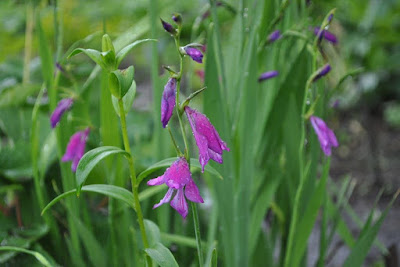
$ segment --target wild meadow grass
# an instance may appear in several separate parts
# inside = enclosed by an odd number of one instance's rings
[[[139,2],[131,12],[139,16],[120,33],[108,29],[114,18],[99,13],[98,27],[86,37],[70,44],[63,30],[71,24],[69,16],[67,1],[29,1],[20,4],[26,18],[24,56],[20,82],[1,94],[1,132],[4,139],[2,147],[8,158],[3,167],[0,194],[20,209],[16,219],[1,213],[2,235],[0,262],[6,266],[105,266],[326,266],[334,237],[344,241],[350,252],[343,261],[343,266],[361,266],[373,244],[384,254],[387,249],[375,238],[398,192],[383,213],[375,215],[373,208],[355,236],[343,217],[346,209],[352,211],[349,203],[352,187],[349,178],[339,183],[329,176],[331,158],[341,141],[335,133],[341,126],[330,121],[333,110],[331,103],[344,81],[361,73],[361,69],[340,70],[336,60],[329,51],[342,45],[330,26],[336,21],[335,9],[317,15],[310,11],[309,1],[214,1],[176,5],[174,10],[161,1],[152,0]],[[318,249],[318,261],[308,261],[309,238],[316,224],[320,230],[319,243],[311,246]],[[138,88],[150,83],[151,98],[141,100],[148,108],[147,112],[135,108],[141,93]],[[41,71],[36,77],[30,70],[37,53]]]

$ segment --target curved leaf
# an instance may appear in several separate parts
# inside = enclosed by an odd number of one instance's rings
[[[11,251],[20,252],[32,255],[33,256],[43,265],[47,267],[51,267],[52,266],[50,263],[41,253],[34,251],[18,247],[10,246],[0,246],[0,251]]]
[[[126,189],[121,187],[111,185],[101,184],[92,184],[94,185],[89,185],[81,187],[81,191],[86,192],[90,192],[102,194],[122,201],[124,202],[134,209],[134,198],[132,193]],[[51,207],[59,201],[69,196],[74,195],[78,191],[75,189],[63,193],[55,198],[49,203],[46,206],[42,211],[42,215]]]
[[[168,158],[164,160],[158,162],[154,164],[139,174],[138,179],[138,183],[139,183],[145,178],[152,173],[162,168],[169,167],[172,163],[176,161],[178,159],[175,157],[171,158]],[[220,173],[213,168],[209,165],[206,165],[205,170],[207,172],[218,177],[218,178],[223,179],[223,178]],[[190,161],[191,167],[194,167],[201,170],[201,166],[197,159],[195,159],[191,158]]]
[[[122,50],[117,53],[116,60],[116,66],[118,67],[121,62],[130,51],[137,45],[144,42],[151,41],[158,41],[155,39],[144,39],[133,42],[133,43],[128,45],[122,49]]]
[[[146,253],[159,265],[162,267],[177,267],[179,266],[176,261],[173,255],[170,251],[170,250],[160,243],[156,243],[154,247],[145,249]]]
[[[126,114],[131,110],[132,106],[136,93],[136,83],[134,79],[130,88],[126,94],[122,97],[124,109],[125,114]],[[116,112],[118,116],[120,116],[120,112],[118,102],[118,98],[113,95],[112,96],[112,102],[114,109]]]
[[[93,49],[89,49],[77,48],[76,49],[72,51],[70,55],[67,57],[68,59],[80,53],[84,53],[85,54],[93,60],[93,61],[104,69],[106,69],[106,66],[101,55],[101,52]]]
[[[79,162],[76,173],[77,195],[79,196],[81,189],[89,174],[96,165],[104,158],[113,154],[122,154],[129,157],[130,155],[126,151],[121,149],[117,147],[109,146],[104,146],[91,150],[84,155]]]

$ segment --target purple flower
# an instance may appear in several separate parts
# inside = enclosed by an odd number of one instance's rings
[[[331,154],[331,146],[336,147],[338,146],[338,142],[335,135],[331,129],[329,129],[325,122],[320,118],[315,116],[310,116],[310,120],[315,131],[318,137],[322,151],[324,152],[326,156],[330,156]]]
[[[184,218],[186,218],[188,211],[188,206],[186,200],[186,198],[192,202],[203,203],[204,201],[200,195],[199,191],[196,185],[192,179],[188,164],[184,157],[180,157],[167,169],[163,175],[148,181],[147,184],[151,186],[160,185],[165,183],[169,188],[163,199],[157,204],[153,206],[153,210],[163,204],[170,202],[170,205]],[[178,190],[171,202],[170,201],[174,192],[174,190]]]
[[[179,26],[182,22],[182,18],[180,14],[176,13],[174,15],[173,13],[172,20],[174,20]]]
[[[333,44],[335,44],[337,43],[337,39],[335,35],[327,30],[322,30],[321,33],[320,32],[320,27],[315,27],[314,29],[314,33],[317,37],[319,33],[320,33],[319,39],[320,37],[320,39],[325,38],[325,39]]]
[[[185,106],[185,111],[192,129],[193,134],[197,144],[199,151],[199,161],[202,166],[202,172],[204,172],[204,168],[207,163],[211,159],[221,164],[223,163],[222,154],[223,150],[230,151],[226,144],[220,137],[218,133],[205,115],[200,113],[196,110],[189,108],[191,107]]]
[[[176,79],[174,78],[170,78],[164,88],[164,89],[161,101],[161,120],[163,127],[164,128],[165,128],[169,121],[173,113],[173,112],[176,102],[175,98],[176,94]]]
[[[199,63],[202,63],[203,55],[200,50],[197,49],[192,47],[184,47],[184,49],[187,55],[189,56],[195,61]]]
[[[172,35],[175,35],[177,33],[175,28],[170,24],[166,22],[160,18],[162,25],[165,31],[166,31]]]
[[[327,20],[329,24],[331,22],[333,18],[333,14],[330,14]]]
[[[279,75],[278,71],[270,71],[266,72],[260,75],[258,79],[258,82],[262,82],[262,81],[270,79],[277,76],[278,75]]]
[[[72,163],[71,168],[74,173],[76,171],[78,164],[83,155],[84,155],[87,138],[90,130],[88,126],[85,130],[76,132],[74,135],[72,135],[67,146],[66,151],[62,158],[62,161],[72,161]]]
[[[313,81],[316,81],[330,72],[331,68],[330,64],[327,64],[323,66],[323,67],[318,70],[318,72],[314,78]]]
[[[281,37],[281,35],[280,30],[276,30],[272,32],[268,37],[268,42],[271,43],[275,41]]]
[[[74,100],[71,98],[67,98],[60,100],[57,105],[57,106],[53,112],[50,119],[51,125],[52,129],[53,128],[58,124],[61,119],[61,118],[65,111],[69,110],[70,109],[72,105]]]

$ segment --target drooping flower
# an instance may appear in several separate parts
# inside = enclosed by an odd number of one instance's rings
[[[203,56],[202,52],[198,49],[191,47],[187,47],[187,45],[184,49],[185,53],[189,56],[195,61],[199,63],[202,63]]]
[[[320,39],[324,38],[326,40],[332,43],[332,44],[336,44],[337,43],[337,39],[335,35],[327,30],[325,30],[325,29],[320,32],[320,27],[315,27],[314,29],[314,33],[317,37],[319,33],[320,34],[319,37]]]
[[[318,137],[319,142],[322,150],[326,156],[330,156],[331,154],[331,147],[338,147],[338,142],[334,133],[333,132],[326,124],[321,118],[315,116],[311,116],[310,119],[312,125]]]
[[[71,168],[74,173],[76,171],[78,164],[83,155],[84,155],[87,138],[90,130],[90,128],[89,127],[82,131],[79,131],[72,135],[67,146],[66,151],[62,158],[62,161],[72,161],[72,163]]]
[[[325,65],[319,69],[317,74],[314,78],[313,80],[314,82],[316,81],[330,72],[331,68],[330,64],[327,64]]]
[[[157,204],[153,206],[153,210],[163,204],[170,202],[170,205],[184,218],[186,218],[188,211],[188,206],[186,200],[187,199],[193,202],[199,203],[203,203],[204,201],[202,198],[196,185],[192,179],[188,164],[185,158],[180,157],[167,169],[163,175],[148,181],[147,184],[151,186],[160,185],[165,183],[169,188],[163,199]],[[174,198],[170,201],[175,190],[177,191]]]
[[[272,32],[268,37],[268,42],[271,43],[277,40],[281,37],[281,34],[280,30],[276,30]]]
[[[160,18],[162,25],[165,31],[166,31],[172,35],[176,35],[177,32],[175,28],[170,24]]]
[[[50,118],[51,126],[53,129],[58,124],[61,119],[62,115],[68,110],[72,107],[73,103],[73,98],[66,98],[61,100],[60,100],[57,105]]]
[[[174,108],[176,103],[176,82],[177,82],[175,78],[170,78],[164,88],[164,89],[161,101],[161,120],[163,127],[164,128],[165,128],[169,121],[173,113]]]
[[[277,71],[269,71],[267,72],[266,72],[260,75],[258,79],[258,82],[262,82],[262,81],[270,79],[277,76],[278,74],[279,76],[279,72]]]
[[[230,151],[226,144],[220,137],[218,133],[207,117],[196,110],[192,109],[188,106],[186,106],[185,111],[188,119],[191,126],[194,137],[199,150],[199,161],[202,167],[202,172],[204,172],[204,168],[207,163],[211,159],[221,164],[223,163],[222,154],[223,150]]]

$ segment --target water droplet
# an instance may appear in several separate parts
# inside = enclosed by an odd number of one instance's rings
[[[306,103],[308,105],[310,105],[310,100],[307,100]]]

